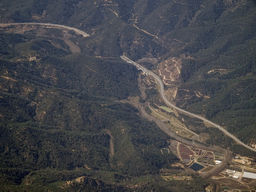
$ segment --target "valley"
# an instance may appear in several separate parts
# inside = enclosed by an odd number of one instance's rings
[[[254,192],[256,167],[255,160],[255,68],[253,63],[255,59],[255,36],[253,32],[253,20],[255,13],[252,2],[239,0],[209,2],[197,1],[192,5],[186,0],[179,2],[174,1],[142,2],[116,0],[110,1],[100,0],[84,2],[49,2],[39,3],[40,0],[31,0],[30,4],[17,3],[17,7],[4,0],[1,4],[0,21],[0,89],[0,128],[1,133],[0,152],[0,190],[34,191],[39,187],[44,191],[75,191],[79,190],[92,191],[106,190],[111,191],[225,191]]]
[[[229,151],[219,147],[214,146],[212,147],[207,147],[199,143],[203,141],[197,134],[191,131],[183,124],[178,120],[168,115],[168,113],[173,113],[173,110],[178,111],[174,114],[183,113],[188,116],[202,120],[202,121],[219,129],[227,135],[243,146],[255,152],[256,150],[246,145],[224,129],[218,125],[202,117],[177,107],[168,101],[165,96],[164,85],[161,79],[155,74],[149,70],[148,70],[139,64],[131,60],[127,57],[123,55],[121,59],[128,63],[136,66],[138,70],[141,70],[145,76],[150,75],[154,77],[161,96],[166,105],[170,107],[159,106],[155,103],[152,103],[158,107],[154,109],[149,103],[147,107],[152,111],[150,113],[146,112],[144,107],[140,104],[135,105],[144,115],[149,121],[155,121],[162,130],[169,135],[178,141],[170,141],[169,151],[170,149],[185,165],[195,172],[198,172],[201,176],[206,178],[214,176],[229,179],[225,176],[223,177],[218,175],[225,175],[225,171],[229,164],[232,164],[232,157]],[[36,25],[48,28],[49,27],[64,30],[74,31],[85,38],[90,36],[88,34],[75,28],[73,28],[61,25],[36,23],[11,23],[7,24],[0,24],[0,27],[7,28],[6,33],[15,32],[15,28],[8,29],[8,27],[17,26],[18,30],[20,25],[24,26],[22,33],[35,30],[33,27],[26,27]],[[166,173],[161,176],[167,181],[170,180],[175,180],[179,177],[181,178],[177,180],[187,180],[187,177],[176,175],[173,176]],[[110,142],[110,158],[112,158],[114,154],[114,146],[113,137],[109,129],[104,131],[111,137]],[[166,85],[168,80],[164,74],[159,69],[159,73],[163,78]],[[237,178],[241,181],[243,176],[241,172]],[[217,149],[218,158],[215,157],[214,153]],[[161,113],[161,109],[166,111]],[[256,168],[251,170],[256,172]],[[195,141],[199,142],[196,145]],[[177,62],[173,60],[175,64]],[[192,151],[190,147],[194,149]],[[87,169],[90,169],[87,165]],[[242,166],[240,169],[244,169]],[[200,148],[195,148],[196,147],[202,147]],[[147,115],[152,115],[151,117]]]

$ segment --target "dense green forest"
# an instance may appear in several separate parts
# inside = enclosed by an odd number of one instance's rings
[[[0,121],[1,132],[0,137],[1,186],[5,188],[14,185],[23,185],[32,174],[36,178],[46,170],[52,170],[57,174],[45,179],[32,181],[31,190],[38,185],[47,185],[52,182],[70,180],[85,175],[89,177],[94,175],[100,170],[104,176],[107,172],[123,174],[127,177],[149,174],[157,174],[161,168],[169,168],[170,165],[178,160],[174,154],[161,154],[160,149],[167,146],[168,136],[159,130],[154,124],[140,118],[137,114],[137,109],[128,104],[120,103],[119,100],[132,96],[138,95],[137,80],[137,71],[135,67],[124,63],[119,59],[110,62],[80,54],[73,54],[60,48],[54,47],[50,40],[24,35],[2,34],[1,48],[2,52],[1,65]],[[108,132],[114,137],[114,155],[110,157],[110,136]],[[36,59],[31,61],[24,53],[25,48],[27,53],[36,55]],[[106,188],[102,186],[91,186],[85,184],[77,188]],[[79,170],[78,174],[71,170]],[[114,190],[115,186],[108,186]],[[71,172],[61,172],[66,170]],[[63,175],[68,175],[64,179]]]
[[[204,43],[205,45],[192,54],[190,59],[184,59],[183,64],[183,69],[181,72],[184,82],[180,87],[178,105],[185,105],[188,110],[196,113],[205,115],[209,119],[224,126],[229,131],[234,134],[245,143],[255,142],[256,134],[255,126],[256,126],[255,116],[256,100],[255,80],[256,68],[255,45],[256,41],[255,34],[255,20],[256,14],[254,10],[256,8],[249,3],[237,8],[233,15],[224,14],[215,22],[200,31],[200,44]],[[195,92],[198,92],[209,97],[207,99],[196,96]],[[183,93],[183,89],[188,89],[190,93]],[[184,99],[186,95],[191,95],[189,100]],[[230,144],[223,139],[222,144]],[[242,10],[245,14],[242,15]]]

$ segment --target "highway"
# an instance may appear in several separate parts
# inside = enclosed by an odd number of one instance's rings
[[[32,22],[30,23],[0,23],[0,27],[4,27],[16,25],[35,25],[48,26],[58,28],[62,28],[75,31],[77,33],[81,35],[83,35],[83,37],[89,37],[90,35],[81,30],[80,30],[76,28],[63,25],[56,24],[46,23],[36,23]]]
[[[158,83],[160,87],[160,94],[162,98],[166,104],[167,105],[188,116],[196,118],[208,123],[214,127],[218,128],[220,130],[226,135],[233,139],[236,143],[241,145],[250,150],[256,152],[256,149],[253,148],[247,145],[241,141],[236,137],[225,129],[219,125],[208,120],[203,117],[200,116],[182,109],[169,102],[165,96],[164,91],[164,85],[162,81],[156,74],[142,66],[123,55],[122,54],[121,59],[130,64],[132,64],[137,67],[138,70],[142,70],[145,74],[153,76],[154,78]]]

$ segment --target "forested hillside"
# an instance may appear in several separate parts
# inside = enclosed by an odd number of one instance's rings
[[[123,104],[115,100],[126,98],[138,94],[138,89],[136,84],[137,76],[137,71],[133,66],[123,63],[119,60],[112,62],[108,62],[79,54],[73,54],[60,48],[55,47],[53,41],[36,37],[36,36],[2,34],[1,83],[1,140],[1,184],[22,184],[27,174],[41,174],[40,170],[50,169],[57,170],[99,170],[104,172],[115,171],[131,176],[138,176],[149,173],[154,174],[160,169],[178,160],[173,154],[163,155],[159,150],[167,145],[168,137],[153,124],[141,119],[137,114],[138,110],[127,104]],[[75,178],[76,173],[71,172],[65,180]],[[111,154],[110,141],[113,137],[114,153]],[[24,50],[29,54],[35,54],[35,57],[25,55]]]

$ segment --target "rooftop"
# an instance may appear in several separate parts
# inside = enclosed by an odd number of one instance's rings
[[[244,172],[243,177],[243,178],[256,179],[256,174],[254,173],[248,172]]]

